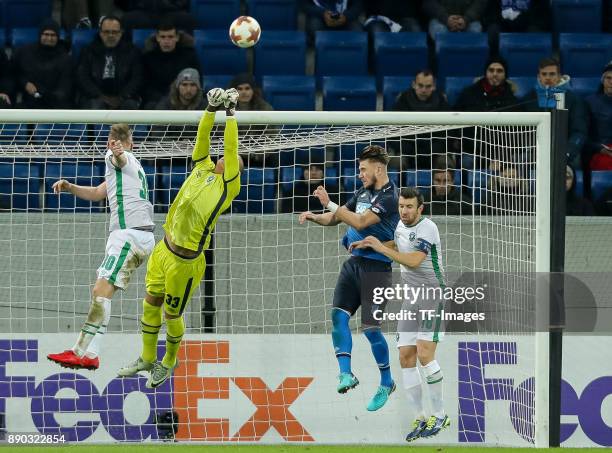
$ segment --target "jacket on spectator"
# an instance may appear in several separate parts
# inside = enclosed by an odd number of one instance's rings
[[[190,0],[115,0],[115,4],[122,9],[126,11],[132,11],[139,10],[154,13],[163,13],[181,11],[188,11]]]
[[[6,54],[3,49],[0,49],[0,93],[6,94],[12,101],[13,99],[14,81],[13,76],[7,55]],[[5,102],[0,98],[0,108],[5,107],[9,107],[9,105],[5,105]]]
[[[426,201],[424,209],[424,214],[429,215],[470,215],[472,211],[472,200],[466,193],[462,194],[460,190],[456,187],[452,187],[446,195],[437,195],[433,189],[425,198]]]
[[[597,148],[602,144],[612,143],[612,96],[608,96],[600,89],[598,93],[591,95],[586,99],[589,109],[591,124],[590,142]]]
[[[485,23],[490,24],[498,24],[502,32],[532,32],[549,30],[550,24],[550,2],[547,0],[534,0],[526,1],[522,0],[516,1],[495,0],[488,2],[487,8],[483,18]],[[518,16],[513,18],[506,17],[501,13],[506,8],[515,10],[514,14],[518,13]]]
[[[514,94],[515,85],[510,81],[506,80],[498,87],[494,87],[490,85],[485,77],[482,77],[473,84],[465,88],[460,94],[454,108],[458,111],[507,111],[517,109],[518,100]]]
[[[39,43],[27,44],[17,49],[14,55],[13,62],[16,80],[20,91],[24,91],[24,87],[29,82],[33,83],[37,88],[47,108],[70,108],[72,101],[73,75],[73,67],[72,60],[63,43],[59,41],[55,47],[44,46]],[[24,92],[24,97],[28,95]]]
[[[434,90],[432,94],[428,100],[424,101],[419,100],[413,88],[411,88],[399,94],[393,107],[393,111],[446,111],[451,110],[444,94],[437,90]]]
[[[528,93],[524,99],[524,109],[528,111],[544,111],[554,108],[556,104],[554,93],[559,92],[565,92],[565,105],[569,115],[568,122],[568,148],[567,153],[569,162],[575,165],[579,159],[581,151],[587,139],[588,131],[588,115],[585,102],[576,94],[569,90],[570,83],[570,76],[563,75],[560,82],[556,87],[544,87],[537,81],[535,89]]]
[[[325,10],[341,13],[346,17],[348,22],[356,20],[363,10],[363,0],[346,0],[346,6],[343,8],[345,2],[341,0],[318,0],[317,2],[321,7],[316,4],[314,0],[301,0],[301,9],[309,16],[313,16],[317,17],[322,15]]]
[[[168,88],[176,78],[181,71],[186,68],[195,68],[200,72],[200,64],[194,48],[194,40],[192,36],[183,32],[178,32],[179,40],[173,52],[162,52],[154,36],[147,39],[143,56],[143,71],[146,76],[146,82],[143,87],[143,98],[144,102],[154,102],[158,101],[168,92]]]
[[[576,193],[576,181],[574,177],[572,180],[572,184],[569,190],[566,190],[566,216],[593,216],[595,213],[593,205],[590,200],[579,196]],[[574,171],[568,166],[568,171],[574,174]]]
[[[430,19],[436,19],[445,24],[446,24],[450,15],[459,15],[463,16],[470,22],[481,20],[481,16],[484,14],[487,3],[487,0],[426,0],[423,4],[423,10],[426,16]]]
[[[82,50],[77,71],[77,81],[79,89],[81,95],[87,98],[96,98],[102,95],[113,96],[118,96],[122,99],[139,98],[141,86],[143,82],[143,75],[140,51],[124,38],[119,43],[116,47],[110,49],[105,47],[98,35],[93,42]],[[106,57],[114,57],[115,78],[103,79]]]

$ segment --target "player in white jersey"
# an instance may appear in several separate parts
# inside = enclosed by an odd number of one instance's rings
[[[73,348],[57,354],[48,354],[48,359],[64,367],[78,369],[98,369],[99,362],[100,341],[106,330],[111,314],[111,300],[116,290],[126,288],[133,273],[146,259],[151,253],[155,244],[154,236],[153,207],[148,198],[148,190],[146,176],[140,163],[131,151],[133,145],[131,132],[127,124],[114,124],[111,128],[105,160],[105,181],[96,187],[79,186],[64,180],[57,181],[53,186],[54,193],[65,191],[85,200],[98,201],[108,198],[111,214],[109,232],[104,259],[97,271],[97,279],[92,291],[92,300],[87,318]]]
[[[371,236],[352,244],[354,248],[370,248],[392,259],[400,264],[403,284],[416,289],[424,288],[418,300],[405,300],[402,307],[402,313],[412,312],[413,318],[398,321],[398,346],[404,386],[410,405],[415,408],[416,416],[411,432],[406,437],[406,441],[412,441],[420,437],[429,437],[435,435],[451,423],[443,408],[443,377],[441,369],[435,358],[436,345],[443,337],[443,323],[440,316],[443,304],[440,291],[426,291],[426,288],[445,288],[441,258],[441,242],[438,228],[432,220],[422,216],[424,204],[423,197],[415,188],[405,188],[400,191],[399,206],[400,220],[396,228],[393,241],[383,243]],[[416,365],[417,357],[420,363],[429,391],[433,414],[426,419],[422,398],[421,376]]]

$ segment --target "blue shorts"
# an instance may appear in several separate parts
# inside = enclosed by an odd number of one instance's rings
[[[333,306],[354,315],[358,308],[362,307],[362,326],[381,326],[381,321],[374,319],[373,310],[384,310],[386,303],[376,305],[373,301],[373,287],[390,287],[392,283],[391,263],[361,257],[351,256],[342,266],[334,291]]]

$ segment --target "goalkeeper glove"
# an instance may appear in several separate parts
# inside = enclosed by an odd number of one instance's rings
[[[223,105],[225,97],[225,91],[220,88],[214,88],[208,91],[207,96],[208,104],[212,107],[217,109]]]
[[[227,114],[232,115],[234,114],[238,100],[239,95],[236,89],[231,88],[225,91],[225,97],[224,104]]]

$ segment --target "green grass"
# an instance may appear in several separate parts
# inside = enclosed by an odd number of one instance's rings
[[[174,448],[179,448],[176,452],[211,453],[361,453],[371,452],[380,453],[396,453],[405,452],[409,444],[396,446],[376,445],[344,445],[340,446],[320,445],[303,446],[299,445],[201,445],[181,443],[147,444],[133,444],[113,444],[107,445],[85,444],[71,444],[60,446],[8,446],[12,448],[19,448],[19,453],[47,453],[52,449],[56,451],[98,453],[115,453],[129,449],[135,453],[165,453],[172,452]],[[602,449],[594,448],[574,448],[552,449],[518,448],[483,447],[425,446],[420,446],[411,443],[409,448],[415,448],[417,453],[491,453],[496,450],[501,450],[505,453],[519,452],[526,453],[540,451],[563,453],[601,453]],[[8,447],[5,443],[2,447]]]

